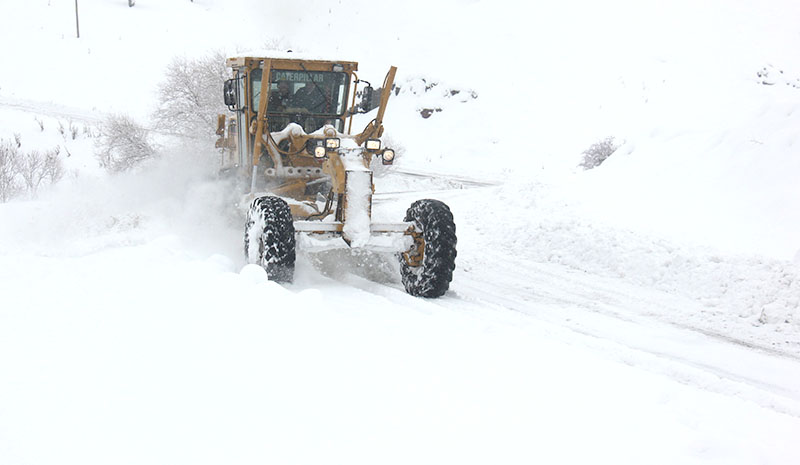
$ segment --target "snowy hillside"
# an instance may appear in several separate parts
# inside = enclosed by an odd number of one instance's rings
[[[385,4],[358,0],[306,0],[277,4],[251,0],[138,0],[131,9],[124,0],[79,0],[80,39],[76,38],[75,1],[27,0],[0,3],[0,140],[21,154],[44,153],[59,160],[63,170],[55,183],[45,178],[36,192],[24,187],[0,206],[0,465],[266,463],[421,463],[800,464],[800,171],[800,3],[786,0],[707,2],[638,0],[532,2],[453,0]],[[242,221],[234,188],[217,177],[218,155],[201,134],[196,140],[153,133],[159,157],[130,172],[110,175],[97,161],[99,127],[111,114],[126,114],[150,129],[167,68],[173,58],[231,54],[255,48],[358,60],[360,77],[379,84],[390,64],[398,66],[397,91],[388,104],[385,141],[398,149],[397,164],[377,173],[376,221],[398,221],[414,199],[437,198],[451,205],[459,234],[457,266],[450,291],[439,300],[415,299],[404,292],[392,257],[331,252],[300,255],[295,283],[280,287],[242,257]],[[610,136],[619,147],[601,166],[579,169],[585,149]]]

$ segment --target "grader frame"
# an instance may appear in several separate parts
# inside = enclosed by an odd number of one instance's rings
[[[377,156],[385,164],[392,164],[395,156],[394,149],[384,147],[380,138],[384,131],[383,120],[397,70],[391,66],[382,84],[376,115],[360,133],[352,134],[353,116],[376,108],[372,96],[377,92],[368,84],[359,91],[358,64],[354,62],[299,58],[293,54],[273,56],[240,56],[226,60],[233,76],[224,85],[224,102],[235,115],[229,118],[219,115],[216,146],[223,152],[223,171],[231,172],[250,185],[242,205],[249,205],[245,234],[245,252],[249,261],[261,263],[272,280],[290,280],[294,269],[295,234],[338,240],[343,247],[383,249],[395,252],[400,258],[404,285],[410,294],[437,298],[447,290],[455,263],[455,227],[449,208],[439,201],[425,200],[415,202],[408,211],[404,222],[373,224],[371,215],[374,186],[370,164]]]

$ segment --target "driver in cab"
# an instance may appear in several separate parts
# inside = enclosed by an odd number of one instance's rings
[[[292,100],[293,100],[289,82],[285,80],[279,81],[277,90],[271,92],[269,98],[268,111],[273,112],[279,112],[284,111],[288,108],[292,107],[293,103]]]

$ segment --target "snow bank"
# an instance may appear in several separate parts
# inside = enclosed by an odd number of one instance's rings
[[[502,260],[505,255],[533,263],[553,263],[596,277],[610,278],[685,299],[687,304],[668,309],[643,308],[641,313],[651,313],[666,321],[741,340],[753,345],[793,354],[800,354],[800,268],[797,263],[754,255],[730,255],[713,248],[694,246],[641,234],[586,219],[583,210],[563,202],[562,198],[540,183],[520,183],[489,189],[478,202],[473,198],[456,198],[449,202],[459,214],[459,242],[481,241],[486,249],[499,251],[486,257],[481,255],[477,260]],[[511,218],[497,204],[514,205],[519,214]]]

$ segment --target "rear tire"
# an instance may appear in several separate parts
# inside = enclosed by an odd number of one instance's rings
[[[265,269],[269,280],[290,283],[293,279],[296,255],[295,250],[295,232],[290,208],[283,199],[272,196],[265,196],[254,199],[249,208],[245,225],[244,244],[244,250],[247,263],[259,265]]]
[[[455,226],[452,214],[448,206],[441,201],[429,199],[423,199],[413,203],[407,211],[405,221],[415,223],[417,231],[421,231],[424,242],[423,251],[409,251],[409,253],[422,254],[422,259],[419,266],[412,266],[406,258],[401,255],[401,273],[402,281],[407,292],[411,295],[430,298],[440,297],[448,290],[455,264],[457,239]]]

